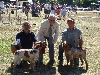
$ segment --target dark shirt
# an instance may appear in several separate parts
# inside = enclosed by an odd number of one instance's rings
[[[25,6],[26,9],[30,9],[30,6],[28,5]]]
[[[33,3],[31,9],[34,10],[35,10],[35,7]]]
[[[51,6],[51,10],[55,10],[53,6]]]
[[[21,42],[22,49],[28,49],[32,48],[33,45],[34,44],[32,43],[37,41],[34,33],[30,31],[28,34],[25,34],[24,31],[19,32],[16,36],[16,40],[19,39],[20,39],[20,44]]]

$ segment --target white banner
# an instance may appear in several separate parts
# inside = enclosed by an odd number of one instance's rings
[[[17,1],[15,0],[9,0],[12,1]]]

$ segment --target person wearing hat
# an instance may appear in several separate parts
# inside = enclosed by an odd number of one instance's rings
[[[82,48],[83,41],[82,40],[82,34],[81,30],[80,30],[75,26],[75,22],[73,18],[69,18],[67,21],[68,28],[63,31],[62,36],[62,40],[61,38],[62,41],[60,45],[59,46],[59,54],[58,58],[59,62],[59,65],[62,65],[63,61],[63,53],[64,51],[62,47],[62,43],[65,41],[71,44],[73,48],[78,48],[76,47]],[[74,67],[77,68],[78,68],[79,64],[79,60],[80,59],[76,58],[74,60]]]
[[[33,45],[37,40],[34,33],[31,31],[30,30],[31,26],[29,22],[27,21],[25,21],[22,26],[22,32],[21,30],[18,34],[17,32],[16,39],[17,42],[19,42],[17,43],[21,45],[22,49],[31,49]],[[17,65],[18,69],[19,68],[23,66],[21,64],[24,63],[24,65],[27,64],[27,60],[26,62],[24,59],[20,65]]]

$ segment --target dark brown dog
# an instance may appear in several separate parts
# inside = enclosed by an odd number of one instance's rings
[[[72,48],[71,44],[66,42],[62,43],[62,46],[65,52],[65,54],[67,61],[67,66],[70,60],[70,66],[73,67],[74,58],[80,58],[80,59],[82,63],[81,65],[83,65],[83,59],[85,62],[86,66],[86,70],[88,70],[88,64],[86,58],[86,49],[82,50],[84,49],[75,48],[77,49],[73,48]]]

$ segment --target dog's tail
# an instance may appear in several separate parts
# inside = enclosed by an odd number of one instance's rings
[[[17,50],[14,45],[11,45],[11,52],[14,54]]]

